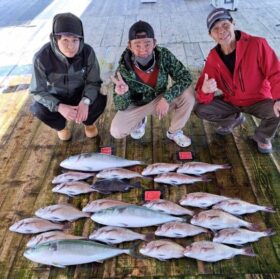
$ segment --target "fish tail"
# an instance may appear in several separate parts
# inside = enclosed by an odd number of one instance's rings
[[[222,169],[230,169],[232,166],[229,164],[223,164],[222,167]]]
[[[147,233],[146,235],[145,233],[143,240],[148,242],[154,239],[155,234],[153,233]]]
[[[252,247],[246,247],[248,248],[241,249],[241,253],[242,255],[251,256],[252,257],[257,255],[255,254]]]
[[[142,188],[142,186],[140,182],[139,181],[135,183],[132,185],[136,188]]]
[[[68,221],[67,223],[66,223],[62,225],[62,229],[60,230],[64,231],[70,229],[71,225]]]
[[[264,207],[263,211],[268,212],[275,213],[276,212],[272,206],[266,206],[268,207]]]
[[[251,230],[254,231],[256,231],[260,229],[259,225],[258,224],[248,223],[246,227]]]
[[[265,236],[270,236],[275,235],[275,232],[270,228],[264,231]]]
[[[142,242],[141,239],[140,241],[136,241],[130,248],[125,250],[124,253],[125,253],[135,258],[140,259],[146,259],[146,257],[143,257],[143,255],[139,253],[137,248],[139,247]]]
[[[210,179],[205,175],[202,175],[201,178],[203,182],[209,182],[212,180]]]

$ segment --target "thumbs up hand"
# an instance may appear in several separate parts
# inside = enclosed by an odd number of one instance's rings
[[[215,80],[216,79],[210,78],[210,80],[207,73],[205,73],[204,79],[202,87],[202,91],[206,94],[210,93],[214,93],[217,89],[217,84]]]

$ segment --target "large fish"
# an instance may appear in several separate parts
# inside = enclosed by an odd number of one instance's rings
[[[249,213],[253,213],[257,211],[274,212],[275,212],[272,207],[258,205],[247,202],[237,199],[229,199],[220,202],[212,207],[214,209],[220,209],[232,214],[237,215],[241,215]]]
[[[174,258],[180,258],[184,257],[184,247],[183,247],[175,242],[166,240],[154,240],[142,246],[139,251],[142,254],[146,256],[152,257],[163,261],[166,260]]]
[[[208,172],[212,172],[221,169],[230,169],[231,167],[230,165],[226,164],[211,164],[203,162],[189,162],[185,163],[177,169],[177,173],[183,173],[196,175],[200,175]]]
[[[190,184],[197,182],[201,182],[202,181],[204,182],[211,181],[205,177],[199,177],[191,176],[183,174],[175,173],[163,173],[154,178],[154,181],[158,183],[161,183],[173,185]]]
[[[152,234],[148,234],[146,235],[138,233],[126,228],[115,227],[111,226],[106,226],[92,232],[89,237],[91,239],[96,240],[107,243],[108,244],[118,244],[124,242],[131,241],[139,239],[146,241],[148,241],[152,239]]]
[[[197,235],[201,233],[206,233],[209,231],[205,229],[204,228],[185,223],[181,222],[170,222],[165,224],[164,224],[157,228],[156,232],[155,230],[155,235],[160,236],[175,238],[183,238],[185,237]]]
[[[251,242],[257,241],[259,238],[273,235],[276,233],[271,230],[273,229],[268,229],[264,231],[252,231],[244,229],[238,228],[227,228],[229,229],[225,229],[218,231],[220,232],[215,233],[213,240],[214,242],[230,244],[237,245],[242,245]]]
[[[101,224],[106,225],[122,227],[145,227],[152,226],[172,221],[184,221],[184,218],[177,217],[155,211],[142,206],[131,205],[129,206],[118,206],[105,209],[97,212],[92,215],[91,218],[94,221]]]
[[[84,182],[78,181],[70,181],[72,182],[67,182],[56,185],[52,190],[52,192],[60,193],[63,194],[67,195],[71,197],[78,195],[87,193],[94,192],[94,189],[92,189],[90,184]]]
[[[155,175],[170,172],[176,170],[180,165],[181,164],[167,163],[156,163],[149,165],[142,171],[142,175],[144,176],[151,175]]]
[[[228,197],[212,194],[204,192],[194,192],[192,193],[186,194],[186,195],[182,197],[182,198],[179,202],[181,205],[188,206],[203,208],[206,208],[221,201],[229,199]]]
[[[212,210],[203,211],[192,217],[191,221],[191,224],[211,229],[212,230],[218,230],[226,228],[231,228],[246,227],[250,229],[256,229],[256,225],[255,225],[244,220],[238,218],[228,213],[219,210],[211,209]]]
[[[142,177],[142,175],[137,172],[122,168],[115,168],[111,169],[107,169],[103,170],[96,175],[97,178],[108,179],[130,179],[138,177]]]
[[[78,236],[67,234],[61,231],[51,231],[49,232],[45,232],[31,238],[28,242],[26,246],[29,247],[33,247],[40,244],[50,241],[56,240],[73,239],[86,239],[86,237]]]
[[[173,202],[167,200],[159,199],[158,200],[154,200],[147,202],[144,204],[142,205],[153,210],[155,210],[169,214],[174,215],[194,215],[194,212],[190,210],[180,206]]]
[[[124,253],[127,254],[132,254],[132,250],[128,249],[121,249],[102,244],[89,240],[71,240],[59,240],[51,241],[41,244],[34,246],[36,247],[29,248],[24,252],[24,256],[30,260],[39,263],[64,268],[65,266],[83,264],[93,262],[102,262],[102,261]]]
[[[84,153],[72,156],[71,156],[60,163],[60,166],[67,169],[85,171],[98,171],[110,168],[129,167],[127,166],[139,165],[143,164],[143,162],[134,160],[129,160],[119,157],[111,155],[99,153]]]
[[[113,179],[103,179],[98,181],[97,181],[90,187],[95,190],[94,191],[104,194],[110,194],[114,192],[126,192],[133,188],[141,188],[141,184],[139,182],[133,183],[135,184],[130,184],[127,182],[123,180]]]
[[[184,253],[186,257],[192,258],[203,261],[210,262],[214,262],[219,261],[225,259],[229,259],[237,255],[255,256],[251,248],[238,249],[227,246],[222,244],[216,243],[214,243],[210,241],[199,241],[193,243],[185,248]]]
[[[18,221],[11,226],[10,226],[9,230],[15,232],[26,234],[31,234],[44,232],[54,230],[63,230],[64,226],[65,225],[53,223],[47,220],[39,218],[34,217],[32,218],[28,218]]]
[[[94,176],[94,173],[88,173],[80,172],[68,171],[70,172],[66,172],[55,177],[52,181],[53,184],[57,184],[64,183],[72,181],[75,181],[84,180],[93,176]]]
[[[52,221],[74,221],[80,218],[89,217],[91,216],[87,213],[81,211],[71,205],[65,204],[57,204],[55,205],[51,205],[44,208],[42,208],[38,209],[35,213],[35,215],[41,218],[46,219]]]
[[[93,213],[101,210],[116,206],[123,205],[131,205],[131,204],[117,200],[107,199],[100,199],[92,201],[85,206],[82,210],[84,212],[89,212]]]

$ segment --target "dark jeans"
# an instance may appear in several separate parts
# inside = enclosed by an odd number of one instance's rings
[[[47,108],[43,105],[35,101],[31,106],[30,109],[33,115],[50,127],[58,131],[59,131],[65,128],[66,124],[66,119],[58,112],[52,112]],[[99,93],[95,101],[89,107],[89,111],[87,120],[83,122],[83,124],[88,125],[90,125],[94,123],[103,112],[105,108],[107,100],[107,96],[100,94]],[[78,105],[78,104],[80,100],[81,99],[70,102],[62,102],[71,105]]]
[[[195,112],[199,118],[218,123],[221,127],[229,127],[235,122],[238,117],[242,112],[250,114],[260,119],[261,119],[260,125],[256,128],[254,138],[260,142],[267,143],[274,137],[280,122],[280,118],[276,117],[273,109],[274,101],[270,99],[265,100],[246,107],[240,107],[224,102],[221,97],[215,97],[211,103],[207,104],[197,104],[195,108]]]

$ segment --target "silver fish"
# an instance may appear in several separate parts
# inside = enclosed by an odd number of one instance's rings
[[[111,155],[99,153],[83,153],[77,155],[71,156],[60,163],[60,166],[67,169],[77,170],[84,171],[99,171],[110,168],[125,167],[136,165],[140,165],[144,163],[143,162],[134,160],[129,160],[119,157]]]
[[[95,190],[94,191],[104,194],[110,194],[114,192],[126,192],[134,188],[140,188],[142,187],[139,181],[133,184],[131,184],[123,180],[113,179],[104,179],[102,180],[97,181],[90,187]]]
[[[160,224],[172,221],[184,221],[184,218],[177,217],[155,211],[142,206],[131,205],[129,206],[118,206],[105,209],[97,212],[91,216],[91,219],[96,222],[105,225],[115,226],[122,227],[146,227]]]
[[[94,189],[91,188],[91,185],[85,182],[77,181],[73,181],[71,182],[67,182],[56,185],[52,190],[52,192],[60,193],[63,194],[67,195],[71,197],[78,195],[87,193],[94,192]]]
[[[154,164],[149,165],[142,171],[142,175],[144,176],[151,175],[156,175],[158,174],[170,172],[176,170],[180,165],[181,164],[167,163],[156,163]]]
[[[199,241],[193,243],[189,246],[186,247],[184,251],[184,255],[187,257],[192,258],[203,261],[210,262],[214,262],[219,261],[225,259],[229,259],[237,255],[255,256],[251,248],[238,249],[227,246],[222,244],[216,243],[209,241]]]
[[[124,253],[127,254],[131,254],[133,250],[127,249],[121,249],[102,244],[89,240],[68,240],[59,240],[51,241],[41,244],[34,246],[36,247],[29,248],[24,252],[24,256],[30,260],[39,263],[63,268],[66,266],[72,265],[83,264],[93,262],[100,262],[102,261]]]
[[[189,162],[185,163],[177,169],[177,173],[183,173],[196,175],[200,175],[208,172],[212,172],[221,169],[230,169],[231,167],[230,165],[226,164],[211,164],[203,162]]]
[[[88,173],[78,172],[70,171],[65,173],[64,173],[57,176],[52,180],[52,183],[54,184],[67,183],[65,182],[75,181],[84,180],[86,179],[94,176],[94,173]]]
[[[44,208],[42,208],[38,209],[35,213],[35,215],[41,218],[46,219],[52,221],[73,221],[79,219],[79,218],[90,217],[90,215],[79,210],[71,205],[63,204],[58,204],[54,205],[51,205]]]
[[[142,177],[142,175],[136,172],[122,168],[115,168],[111,169],[107,169],[103,170],[96,175],[97,178],[110,179],[130,179],[138,177]]]
[[[146,241],[150,240],[151,239],[151,235],[146,235],[135,232],[129,229],[117,227],[110,226],[106,226],[94,231],[92,232],[94,233],[90,234],[89,239],[97,240],[109,244],[118,244],[124,242],[131,241],[139,239]]]
[[[191,220],[191,224],[211,229],[212,230],[218,230],[226,228],[231,228],[246,227],[250,229],[256,229],[256,225],[255,225],[244,220],[238,218],[228,213],[219,210],[211,209],[212,210],[203,211],[194,216]]]
[[[182,198],[179,202],[181,205],[188,206],[203,208],[206,208],[221,201],[229,199],[228,197],[212,194],[204,192],[195,192],[184,195]]]
[[[67,234],[63,232],[59,231],[51,231],[49,232],[45,232],[31,238],[28,242],[26,246],[29,247],[33,247],[40,244],[50,241],[56,240],[71,239],[86,239],[86,237],[78,236]]]
[[[274,212],[275,212],[272,207],[264,206],[262,206],[250,203],[237,199],[227,199],[229,200],[222,201],[212,207],[214,209],[220,209],[232,214],[237,215],[241,215],[249,213],[253,213],[257,211]]]
[[[82,210],[84,212],[91,212],[91,213],[95,212],[112,207],[122,205],[131,205],[131,204],[117,200],[107,199],[100,199],[92,201],[85,206]]]
[[[159,199],[158,200],[154,200],[147,202],[144,204],[142,205],[153,210],[155,210],[169,214],[174,215],[194,215],[194,212],[178,205],[175,203],[167,200]]]
[[[15,232],[26,234],[31,234],[54,230],[63,230],[64,226],[65,225],[53,223],[47,220],[39,218],[34,217],[32,218],[28,218],[18,221],[11,226],[10,226],[9,230]]]
[[[190,184],[197,182],[201,182],[202,181],[204,182],[211,181],[204,177],[199,177],[191,176],[183,174],[175,173],[166,173],[159,175],[153,179],[155,182],[173,185]]]
[[[201,233],[205,233],[209,232],[205,229],[200,227],[185,223],[179,222],[171,222],[164,224],[157,228],[156,232],[155,230],[155,235],[160,236],[175,238],[183,238],[185,237],[197,235]]]
[[[229,229],[225,229],[218,231],[220,232],[215,233],[213,240],[214,242],[230,244],[237,245],[242,245],[251,242],[257,241],[259,238],[273,235],[276,233],[271,230],[273,229],[268,229],[264,231],[252,231],[244,229],[238,228],[227,228]]]
[[[146,256],[152,257],[163,261],[166,260],[174,258],[180,258],[184,257],[184,247],[180,245],[175,242],[166,240],[154,240],[142,246],[139,251],[142,254]]]

